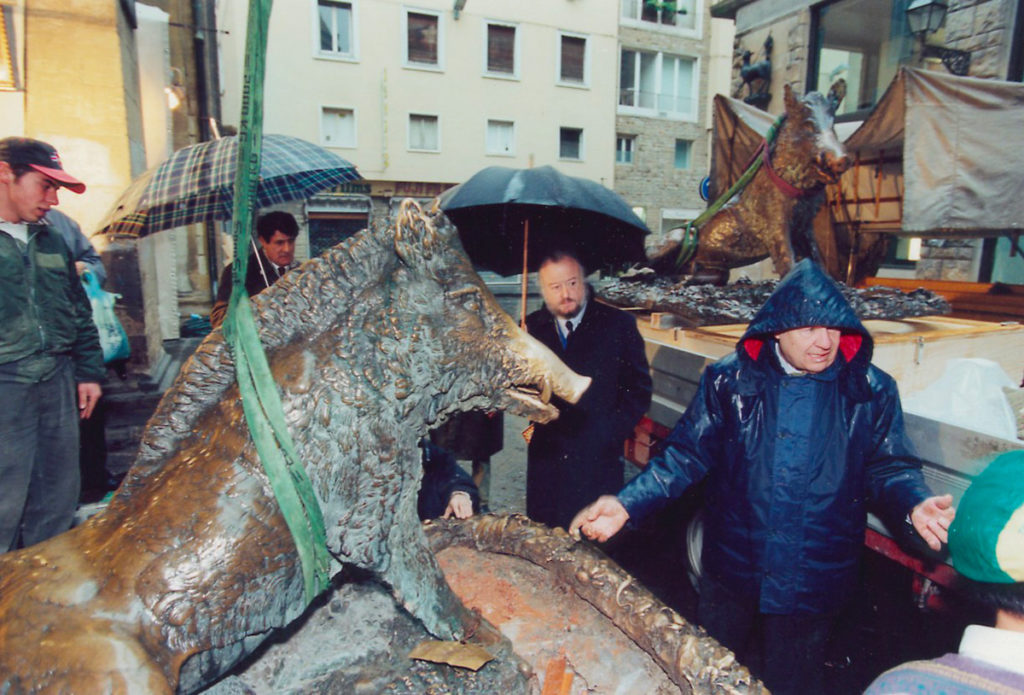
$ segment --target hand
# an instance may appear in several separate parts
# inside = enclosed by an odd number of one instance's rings
[[[917,532],[933,550],[940,551],[942,544],[948,541],[948,528],[955,516],[955,510],[952,506],[952,495],[947,494],[940,496],[934,496],[926,499],[913,508],[910,515],[911,522]]]
[[[80,416],[81,419],[86,419],[91,416],[98,401],[102,394],[101,388],[99,384],[94,382],[86,382],[77,384],[78,401]]]
[[[616,497],[611,495],[603,495],[593,503],[582,510],[575,516],[570,525],[569,532],[573,538],[580,540],[580,531],[590,539],[600,542],[606,541],[618,532],[629,518],[629,514]]]
[[[470,495],[463,491],[457,491],[452,493],[448,504],[442,518],[448,519],[453,517],[457,519],[467,519],[473,515],[472,502]]]
[[[87,265],[82,261],[75,261],[75,265],[77,273],[80,277],[87,269]]]

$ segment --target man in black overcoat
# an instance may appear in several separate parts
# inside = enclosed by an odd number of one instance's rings
[[[567,529],[575,513],[598,494],[612,494],[620,489],[624,480],[623,444],[650,405],[652,384],[643,342],[632,316],[595,300],[585,282],[584,268],[573,255],[556,251],[543,259],[537,275],[545,306],[525,319],[528,332],[555,352],[569,368],[594,380],[579,402],[573,405],[555,398],[560,415],[554,422],[534,425],[528,449],[527,513],[533,520]]]

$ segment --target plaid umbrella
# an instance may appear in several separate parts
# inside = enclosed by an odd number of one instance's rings
[[[232,216],[233,192],[238,142],[236,135],[181,148],[164,162],[144,173],[127,188],[98,227],[100,232],[141,236],[154,232],[203,221],[228,219]],[[353,164],[321,147],[291,136],[272,134],[263,137],[260,177],[255,196],[256,208],[308,197],[331,186],[361,178]]]

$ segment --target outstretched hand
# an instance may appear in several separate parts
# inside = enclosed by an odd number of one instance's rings
[[[579,540],[581,531],[587,538],[601,542],[608,540],[620,530],[629,518],[629,514],[616,497],[611,495],[603,495],[576,515],[570,524],[569,532],[572,537]]]
[[[952,495],[947,495],[929,497],[921,502],[911,511],[910,518],[915,529],[932,550],[939,551],[943,543],[948,541],[948,529],[955,516],[955,510],[952,505]]]

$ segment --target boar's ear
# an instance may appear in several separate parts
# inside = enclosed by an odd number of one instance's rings
[[[833,115],[846,95],[847,91],[847,84],[845,79],[839,78],[831,87],[828,94],[827,100],[833,113]]]
[[[432,219],[425,214],[419,204],[414,200],[407,198],[401,202],[396,218],[395,247],[398,255],[407,266],[413,266],[417,259],[430,259],[442,242],[434,223]]]
[[[784,104],[786,113],[792,116],[798,114],[801,105],[799,100],[794,93],[789,83],[784,83]]]

